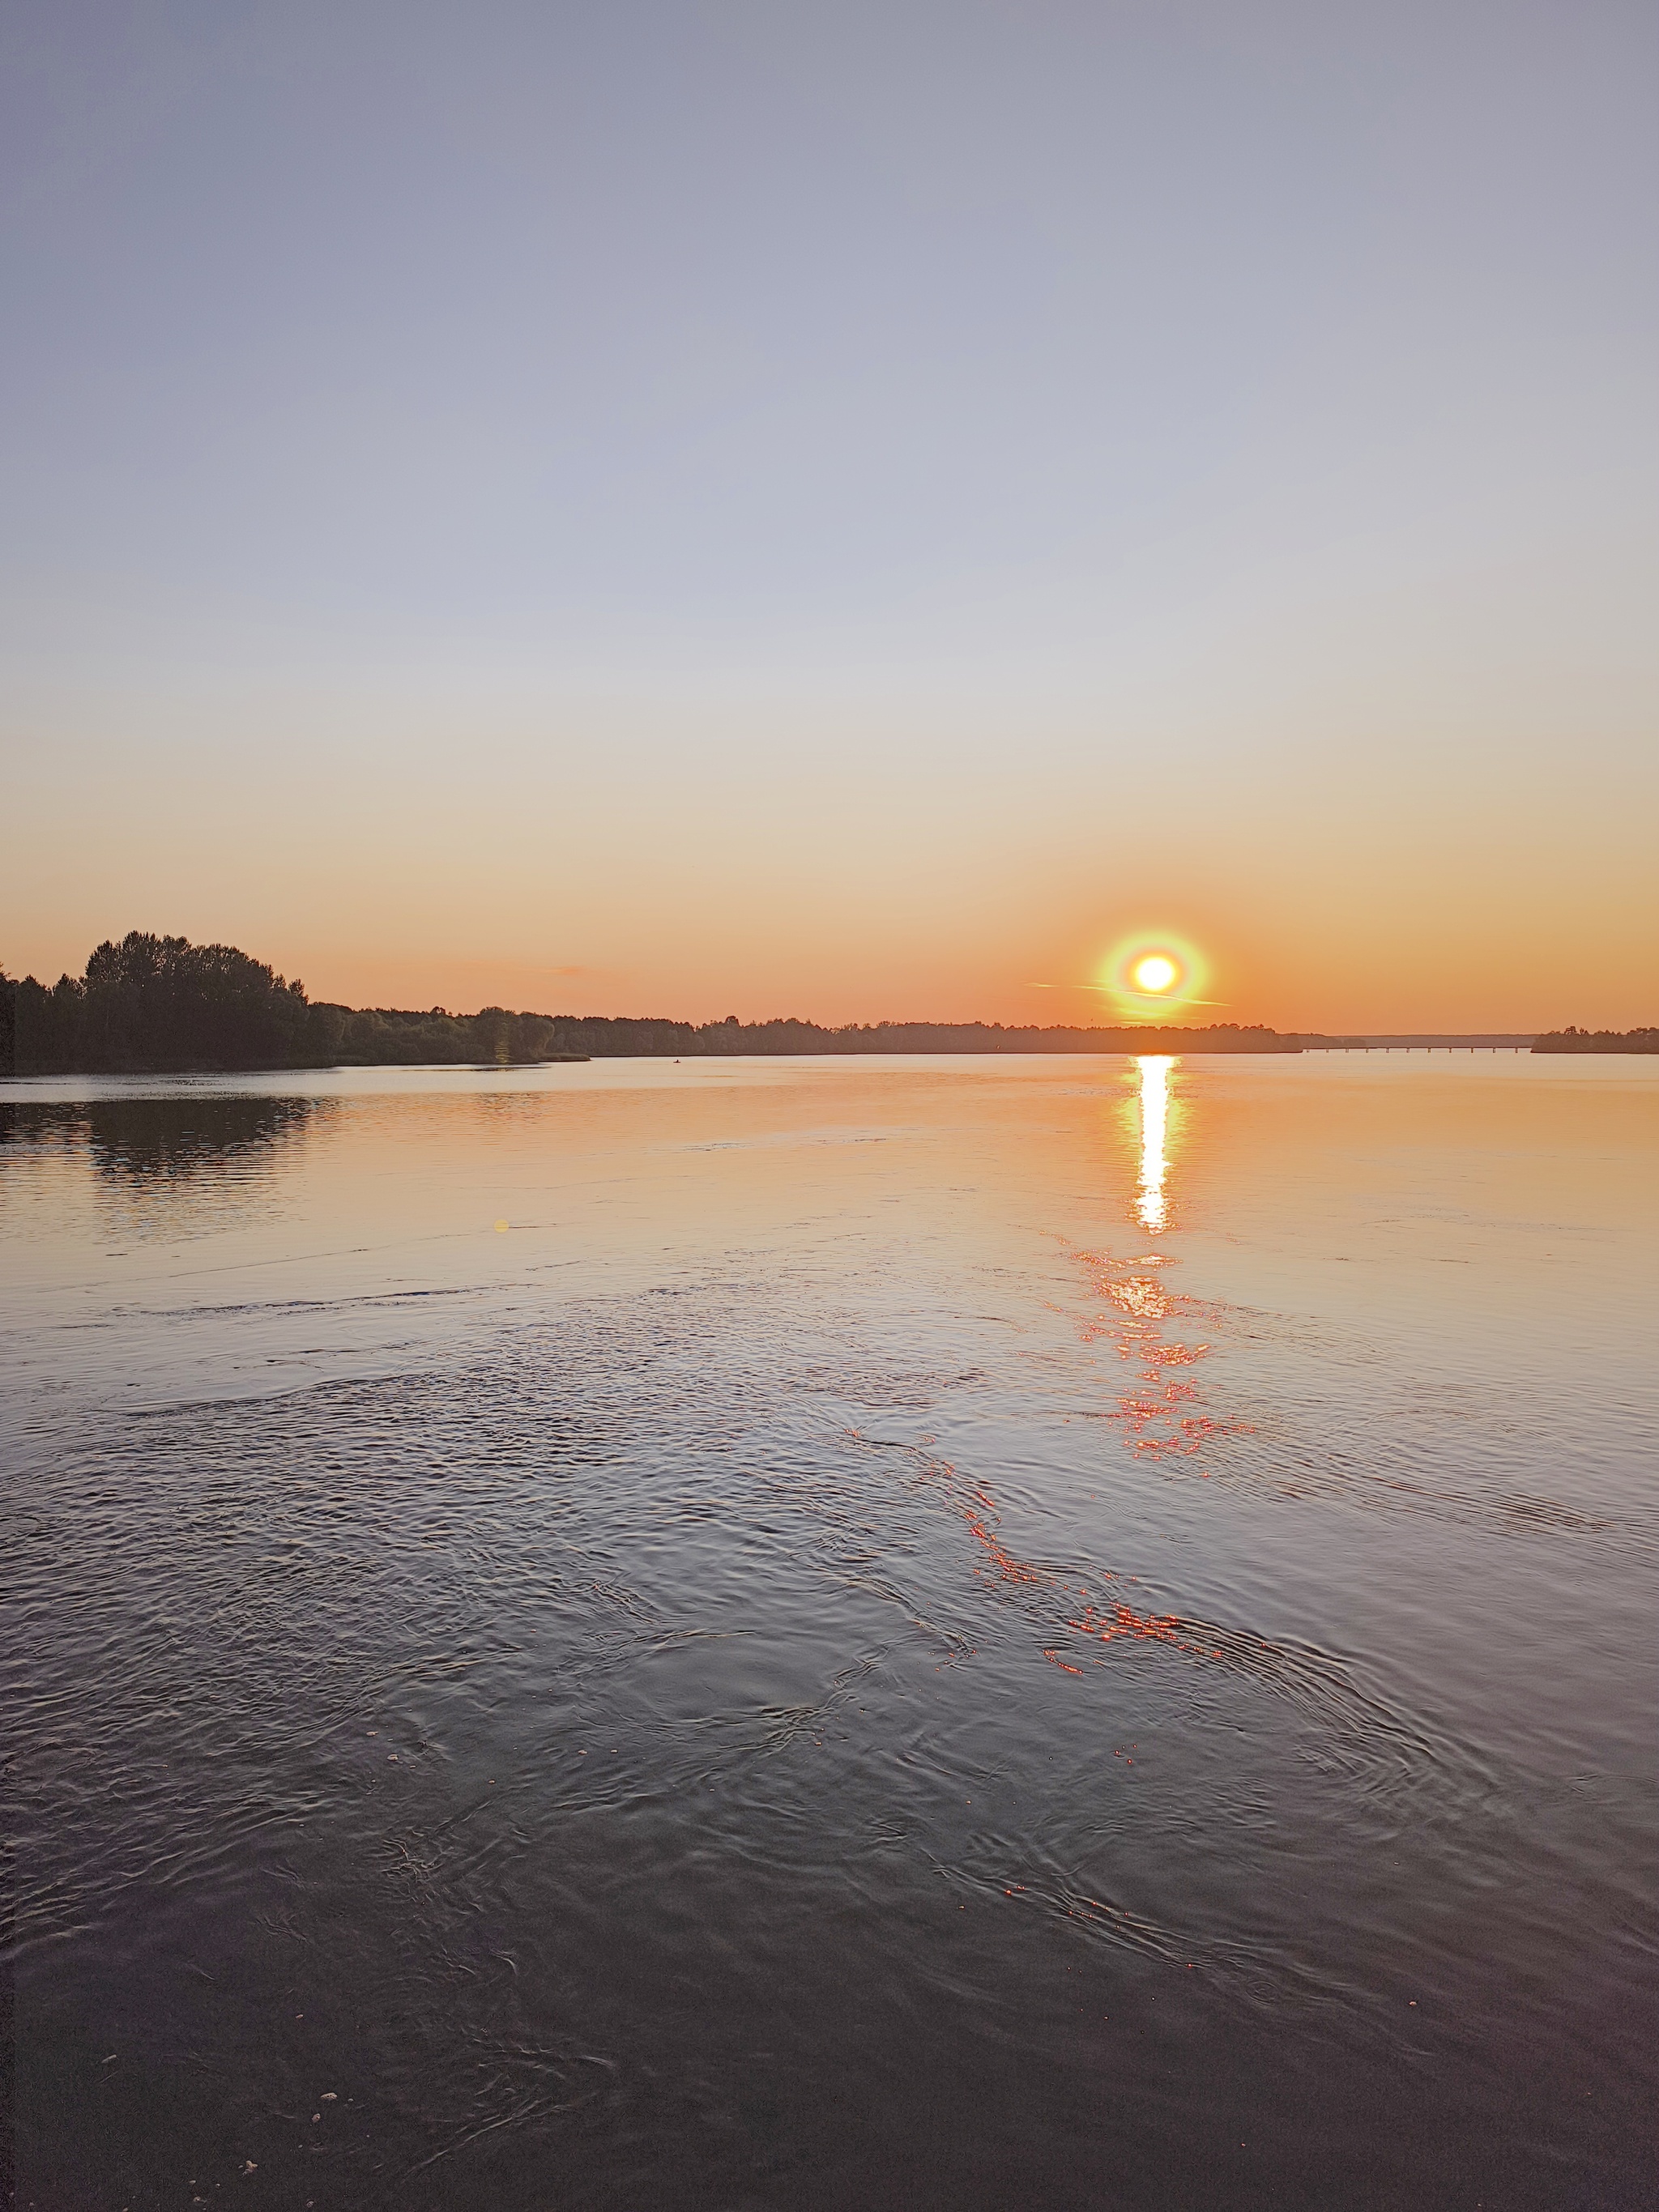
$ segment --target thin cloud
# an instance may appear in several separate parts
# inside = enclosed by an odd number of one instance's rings
[[[1091,982],[1055,982],[1030,981],[1024,988],[1060,990],[1083,990],[1103,994],[1119,999],[1134,999],[1147,1006],[1224,1007],[1231,1002],[1212,1000],[1175,994],[1141,994],[1128,988]]]

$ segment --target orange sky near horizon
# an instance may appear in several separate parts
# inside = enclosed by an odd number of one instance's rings
[[[490,951],[475,915],[453,950],[416,916],[402,945],[374,915],[332,912],[340,936],[330,939],[315,908],[302,920],[262,913],[266,898],[133,896],[105,908],[89,927],[13,932],[6,950],[9,973],[78,973],[96,939],[138,927],[237,945],[303,981],[313,1000],[471,1012],[488,1003],[541,1012],[757,1020],[786,1013],[828,1023],[890,1019],[1112,1024],[1136,1018],[1113,994],[1092,983],[1110,946],[1132,935],[1155,947],[1175,935],[1202,947],[1211,974],[1202,1002],[1146,1003],[1144,1019],[1231,1022],[1305,1030],[1511,1030],[1653,1025],[1659,946],[1639,933],[1646,918],[1601,902],[1601,936],[1576,915],[1499,924],[1477,896],[1399,915],[1389,943],[1378,946],[1371,927],[1322,919],[1316,884],[1231,915],[1213,892],[1149,902],[1079,898],[1083,916],[1054,912],[1058,899],[1034,897],[1035,913],[1000,912],[946,945],[902,912],[903,900],[851,928],[793,915],[675,918],[659,910],[625,920],[608,939],[601,928],[546,929],[541,959]],[[1615,946],[1612,957],[1585,959],[1585,936]],[[646,943],[650,921],[669,942]]]
[[[657,739],[649,755],[501,738],[425,745],[402,781],[382,781],[379,736],[288,746],[289,773],[248,822],[245,792],[210,775],[210,753],[174,738],[167,775],[150,746],[109,769],[103,817],[89,822],[71,851],[19,847],[1,956],[11,973],[78,971],[94,941],[137,927],[234,943],[302,979],[312,996],[350,1003],[708,1018],[1115,1022],[1115,1001],[1091,988],[1110,947],[1136,933],[1190,942],[1208,964],[1204,1000],[1182,1017],[1326,1030],[1633,1026],[1658,1019],[1659,933],[1641,805],[1603,819],[1601,795],[1543,747],[1511,752],[1505,773],[1468,744],[1455,766],[1429,747],[1327,753],[1285,740],[1159,777],[1124,744],[1079,744],[1062,726],[1052,757],[997,750],[990,735],[892,749],[862,739],[839,748],[819,729],[757,775],[760,748],[740,732],[722,749]],[[43,817],[74,804],[70,789],[24,770]]]

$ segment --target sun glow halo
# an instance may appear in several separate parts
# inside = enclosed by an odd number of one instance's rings
[[[1201,950],[1180,933],[1155,926],[1120,939],[1100,963],[1097,987],[1115,1005],[1119,1017],[1131,1025],[1138,1023],[1166,1024],[1176,1015],[1194,1006],[1207,1006],[1208,963]]]

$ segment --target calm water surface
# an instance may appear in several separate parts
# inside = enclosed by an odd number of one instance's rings
[[[336,2208],[1650,2207],[1656,2200],[1655,1793],[1659,1068],[1649,1062],[1416,1059],[769,1061],[0,1086],[8,1623],[3,1686],[15,1814],[18,2203],[51,2212],[210,2205]]]

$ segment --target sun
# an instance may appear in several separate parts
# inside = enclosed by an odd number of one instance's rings
[[[1120,939],[1102,960],[1097,986],[1114,1004],[1119,1018],[1127,1024],[1168,1024],[1176,1015],[1195,1006],[1209,1007],[1213,1002],[1206,997],[1209,968],[1202,951],[1182,933],[1154,923]]]
[[[1162,994],[1170,990],[1179,979],[1180,970],[1176,963],[1165,954],[1156,953],[1145,956],[1133,965],[1131,979],[1137,988],[1150,994]]]

